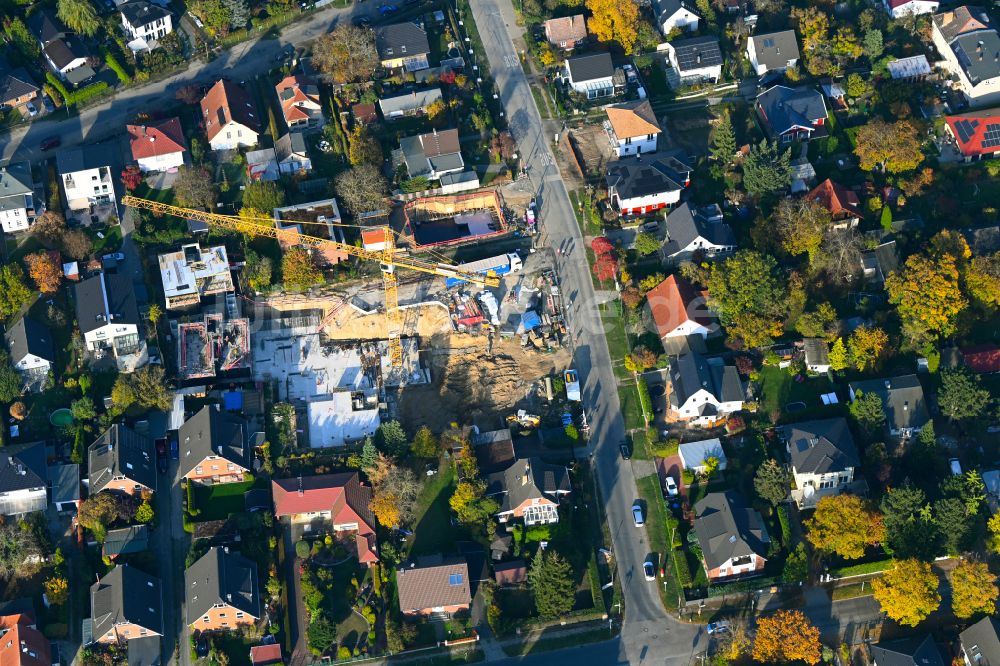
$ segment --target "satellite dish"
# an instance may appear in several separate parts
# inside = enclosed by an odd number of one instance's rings
[[[811,485],[806,485],[803,489],[803,494],[805,498],[812,498],[815,494],[815,488]]]

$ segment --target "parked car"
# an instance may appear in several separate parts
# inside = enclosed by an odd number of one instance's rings
[[[36,108],[31,102],[27,103],[26,108],[29,112],[29,116],[32,117],[37,116],[38,112],[37,108]]]
[[[622,459],[626,461],[630,460],[631,456],[631,450],[627,442],[622,442],[619,447]]]
[[[352,22],[354,26],[359,27],[368,27],[371,22],[370,18],[364,16],[360,17],[356,17]]]
[[[644,576],[647,581],[655,581],[656,578],[654,565],[651,559],[647,559],[643,565]]]
[[[57,136],[45,138],[40,144],[41,151],[47,151],[60,146],[61,144],[61,138]]]
[[[679,493],[678,485],[677,484],[673,477],[668,475],[665,479],[664,484],[667,497],[676,497]]]
[[[721,633],[730,631],[731,625],[729,621],[723,621],[725,620],[713,623],[709,623],[706,628],[707,633],[710,635],[717,633]]]
[[[103,255],[102,259],[104,262],[108,262],[112,261],[117,262],[121,262],[125,261],[125,255],[120,252],[116,252]]]
[[[179,446],[177,438],[172,438],[170,442],[170,458],[174,460],[179,460]]]
[[[662,384],[655,384],[649,387],[649,394],[651,398],[656,398],[664,395],[665,391],[665,386]]]
[[[395,5],[388,4],[386,5],[382,5],[379,9],[380,14],[383,16],[389,15],[399,10]]]
[[[643,510],[641,505],[637,500],[632,507],[632,513],[635,525],[638,527],[644,526],[644,519]]]

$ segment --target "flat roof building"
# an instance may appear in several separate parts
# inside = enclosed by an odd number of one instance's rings
[[[159,255],[158,261],[164,293],[165,303],[167,310],[182,309],[199,305],[203,296],[235,291],[225,246],[221,245],[203,249],[196,243],[182,246],[179,250]]]

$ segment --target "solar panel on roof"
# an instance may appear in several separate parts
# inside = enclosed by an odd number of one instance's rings
[[[963,143],[968,143],[975,134],[975,130],[979,124],[978,120],[959,119],[955,124],[956,132],[958,133],[960,141]]]
[[[993,147],[1000,146],[1000,124],[990,124],[986,126],[986,130],[982,144],[983,147]]]

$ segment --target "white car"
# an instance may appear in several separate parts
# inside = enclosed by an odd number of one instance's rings
[[[664,484],[665,490],[668,497],[674,497],[678,496],[679,492],[677,484],[673,477],[668,475],[665,479]]]
[[[640,503],[637,500],[632,507],[632,513],[635,524],[638,528],[644,525],[644,519],[642,507]]]
[[[27,103],[26,107],[29,113],[29,116],[32,117],[37,116],[38,112],[35,106],[30,102],[28,103]]]
[[[655,569],[653,564],[650,560],[646,560],[643,565],[644,574],[646,581],[655,581],[656,577]]]

